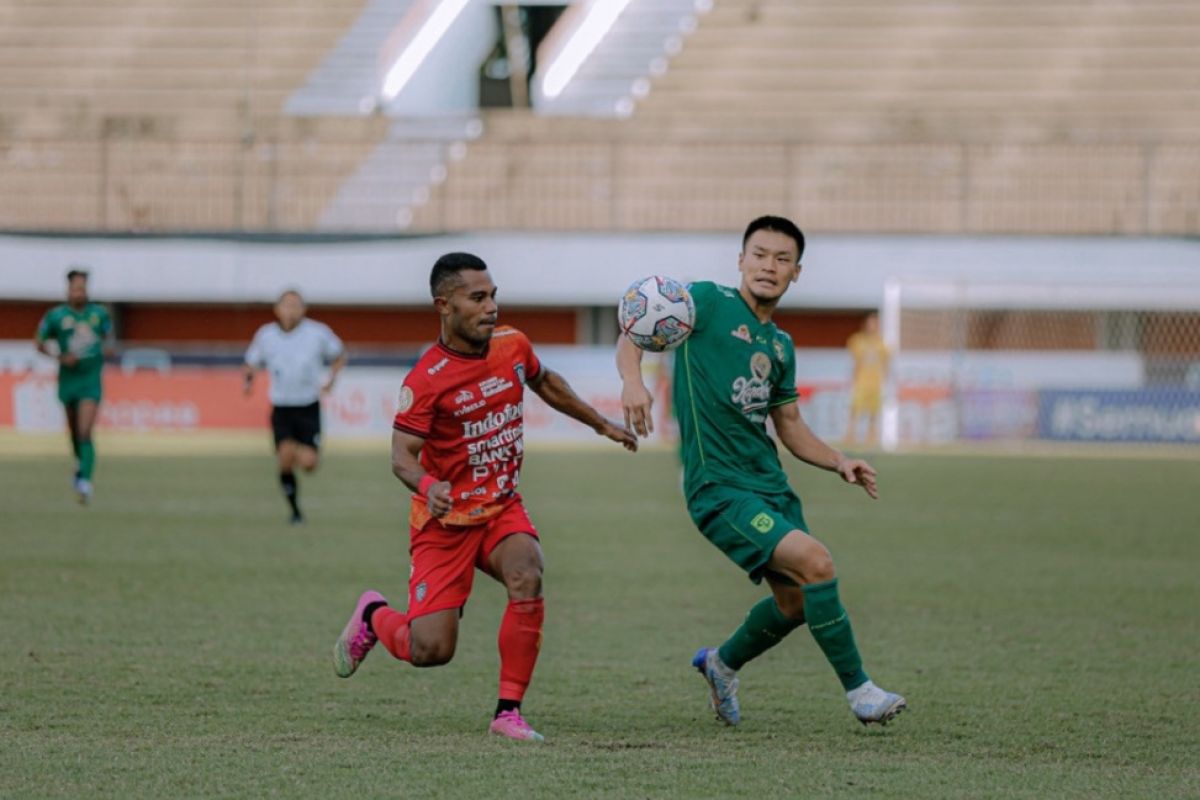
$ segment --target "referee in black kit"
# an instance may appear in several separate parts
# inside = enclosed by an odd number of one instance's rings
[[[297,466],[311,473],[318,466],[321,425],[319,397],[331,390],[338,374],[346,362],[344,344],[327,325],[305,317],[305,304],[298,291],[289,290],[282,293],[274,308],[277,321],[263,325],[256,333],[244,357],[244,392],[251,394],[255,372],[260,369],[267,369],[271,376],[269,395],[272,406],[271,420],[279,469],[279,480],[291,510],[291,524],[299,524],[305,521],[298,502],[298,487],[294,470]],[[322,381],[327,365],[329,374]]]

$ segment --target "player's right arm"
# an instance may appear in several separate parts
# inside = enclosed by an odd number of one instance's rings
[[[653,431],[652,412],[653,398],[642,379],[642,351],[633,344],[625,335],[618,337],[616,361],[618,372],[622,380],[621,399],[626,427],[636,432],[639,436],[646,437]]]
[[[256,371],[265,365],[265,355],[262,340],[266,326],[262,326],[256,333],[245,354],[243,364],[243,392],[247,397],[251,394]]]
[[[440,480],[426,471],[419,462],[419,454],[425,442],[425,438],[397,429],[393,430],[391,461],[393,474],[417,495],[426,497],[430,514],[439,518],[448,513],[452,507],[450,481]]]
[[[69,352],[62,352],[57,348],[51,348],[49,343],[51,339],[55,339],[57,332],[57,321],[52,310],[47,312],[42,319],[34,338],[34,342],[38,352],[55,359],[64,366],[70,367],[75,365],[78,361],[78,357],[74,354]]]

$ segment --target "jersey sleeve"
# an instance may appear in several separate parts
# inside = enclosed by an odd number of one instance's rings
[[[43,342],[56,337],[57,331],[57,319],[52,309],[44,314],[38,326],[36,334],[36,340]]]
[[[710,281],[698,281],[689,284],[687,288],[692,297],[695,308],[695,317],[693,330],[697,331],[705,327],[713,313],[718,301],[718,292],[717,285]]]
[[[328,325],[321,325],[321,350],[322,356],[327,362],[337,359],[344,351],[344,343],[332,330]]]
[[[393,428],[426,439],[432,430],[437,392],[428,382],[420,379],[418,369],[414,368],[407,374],[400,391],[396,413],[393,423]]]
[[[98,330],[96,332],[101,339],[108,338],[113,332],[113,328],[111,316],[107,308],[101,306],[99,309],[99,317],[100,321]]]
[[[265,355],[263,343],[265,327],[260,327],[256,332],[245,354],[244,359],[245,363],[252,367],[259,368],[265,367]]]
[[[780,380],[773,386],[770,401],[770,408],[797,401],[795,350],[794,345],[790,337],[784,336],[776,341],[783,345],[782,374]]]
[[[522,350],[524,358],[525,380],[528,381],[535,379],[542,371],[542,364],[534,349],[531,341],[522,333],[521,335],[522,343]]]

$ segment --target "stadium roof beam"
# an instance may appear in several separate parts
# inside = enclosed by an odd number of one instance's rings
[[[541,82],[544,95],[549,98],[555,98],[560,94],[611,28],[616,20],[629,4],[630,0],[592,0],[584,16],[565,43],[555,54]]]
[[[381,96],[386,103],[396,98],[437,44],[471,0],[440,0],[425,18],[416,32],[407,42],[385,74],[381,91]]]

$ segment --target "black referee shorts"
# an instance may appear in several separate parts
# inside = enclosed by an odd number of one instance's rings
[[[291,440],[315,449],[319,448],[321,426],[320,405],[319,401],[306,406],[273,406],[271,416],[271,423],[276,447],[284,440]]]

